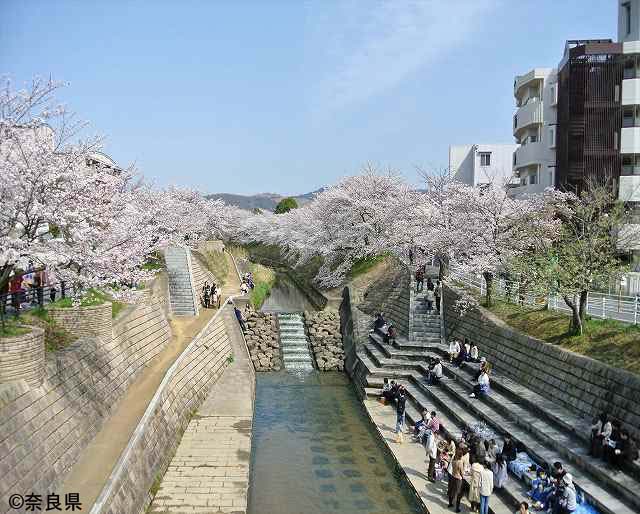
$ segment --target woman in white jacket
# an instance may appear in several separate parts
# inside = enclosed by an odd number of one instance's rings
[[[485,463],[484,469],[481,471],[480,488],[480,514],[488,514],[489,510],[489,499],[493,491],[494,485],[493,480],[494,476],[490,466],[488,463]]]

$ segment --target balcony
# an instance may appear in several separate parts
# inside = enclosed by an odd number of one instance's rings
[[[508,195],[512,197],[517,197],[525,195],[536,194],[543,193],[547,186],[543,184],[537,183],[536,184],[518,185],[519,186],[510,187],[508,190]]]
[[[514,169],[517,170],[529,166],[538,164],[542,162],[544,156],[545,148],[541,142],[537,142],[524,145],[522,145],[515,150]]]
[[[640,127],[629,127],[627,128],[622,128],[621,133],[620,153],[624,154],[640,154]]]
[[[544,81],[549,74],[553,70],[545,68],[536,68],[523,75],[517,76],[514,82],[514,95],[516,98],[520,97],[520,92],[522,88],[529,85],[535,81]]]
[[[621,101],[622,105],[635,105],[640,104],[640,78],[633,78],[631,79],[626,79],[622,81],[622,97]]]
[[[514,118],[514,135],[517,139],[521,131],[529,126],[543,123],[543,106],[542,101],[538,98],[531,98],[527,104],[518,109]]]

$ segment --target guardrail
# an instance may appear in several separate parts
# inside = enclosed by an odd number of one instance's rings
[[[53,283],[42,286],[33,286],[16,291],[0,294],[0,320],[4,319],[10,314],[19,316],[20,312],[27,311],[31,308],[43,308],[46,304],[55,302],[56,300],[67,296],[67,287],[63,281],[58,283]]]
[[[611,294],[590,291],[587,295],[587,314],[593,318],[609,319],[638,325],[640,321],[640,297],[634,296],[610,295]],[[494,282],[494,294],[510,303],[540,307],[547,305],[549,309],[571,314],[571,310],[560,294],[552,293],[546,296],[520,288],[520,283],[496,278]],[[466,287],[477,290],[484,296],[486,290],[486,282],[481,275],[464,274],[452,271],[451,277]]]

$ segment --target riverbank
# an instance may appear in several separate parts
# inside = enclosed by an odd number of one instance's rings
[[[380,404],[377,400],[365,399],[363,403],[371,422],[375,427],[379,437],[387,447],[419,500],[429,514],[443,514],[453,512],[448,506],[446,479],[431,483],[427,478],[427,466],[425,449],[421,444],[411,442],[411,435],[405,434],[405,442],[401,444],[395,442],[395,426],[396,420],[395,411],[392,406]],[[490,501],[490,509],[493,514],[512,514],[514,510],[494,494]],[[462,512],[470,512],[470,506],[466,496],[461,503]]]

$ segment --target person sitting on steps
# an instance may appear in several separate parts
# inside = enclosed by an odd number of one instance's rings
[[[427,376],[427,385],[438,385],[440,381],[443,377],[443,367],[441,362],[439,358],[435,358],[432,365],[429,369]]]
[[[473,392],[469,394],[471,398],[475,398],[488,395],[490,390],[490,382],[488,370],[482,369],[477,380],[477,383],[474,387]]]
[[[472,344],[469,354],[469,360],[472,362],[479,362],[479,350],[477,346],[478,345]]]
[[[393,324],[389,324],[386,332],[384,336],[384,342],[389,345],[392,341],[395,342],[396,340],[396,332],[395,328]]]
[[[462,367],[462,366],[468,359],[467,344],[461,346],[460,351],[458,355],[454,360],[453,364],[457,367]]]
[[[461,351],[461,347],[459,341],[455,340],[457,339],[452,339],[449,344],[449,348],[448,352],[449,356],[449,361],[452,362],[456,359]]]

